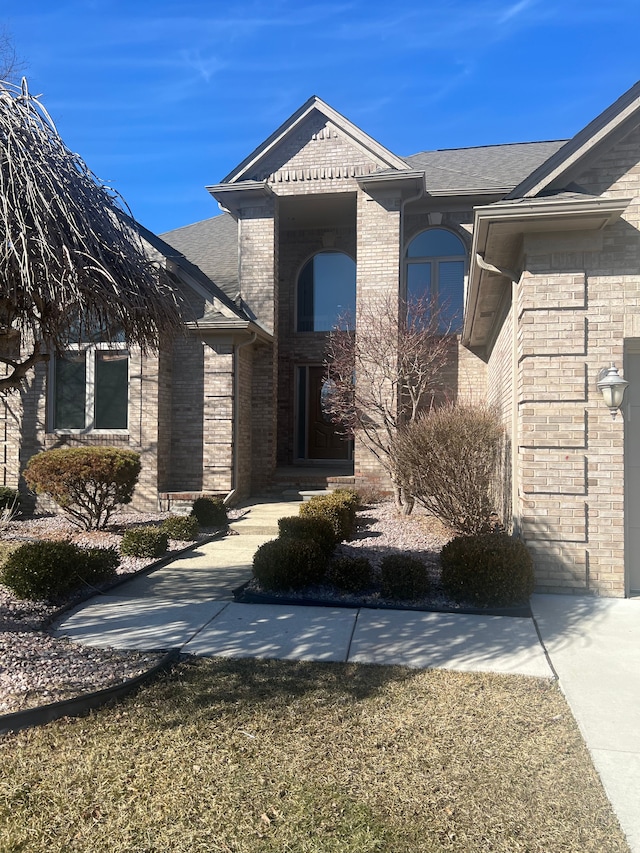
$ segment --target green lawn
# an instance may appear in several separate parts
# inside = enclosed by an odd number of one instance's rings
[[[534,679],[354,665],[220,660],[188,661],[123,704],[78,720],[63,721],[0,739],[0,851],[89,851],[221,853],[252,851],[315,853],[429,853],[437,851],[489,851],[551,853],[628,851],[566,703],[554,682]]]

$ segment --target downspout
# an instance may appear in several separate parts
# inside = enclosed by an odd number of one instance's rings
[[[232,487],[229,493],[225,497],[223,501],[225,506],[229,506],[237,491],[237,487],[239,474],[239,454],[238,450],[240,410],[239,399],[239,387],[240,361],[239,354],[241,349],[254,343],[257,337],[257,332],[253,332],[250,339],[234,346],[234,386],[233,395],[234,403],[233,426],[232,440],[233,444],[233,470]]]
[[[513,270],[501,269],[490,263],[486,262],[480,254],[476,252],[476,262],[481,269],[498,274],[509,279],[511,283],[512,342],[511,351],[511,373],[512,377],[511,408],[511,492],[513,534],[517,536],[520,534],[520,526],[518,509],[519,501],[518,452],[519,440],[518,397],[518,339],[517,304],[517,285],[521,276]]]
[[[400,290],[399,297],[402,293],[406,300],[406,270],[404,262],[404,238],[405,208],[407,204],[418,200],[424,197],[425,193],[425,176],[423,172],[423,178],[421,187],[415,195],[406,198],[401,201],[400,212],[400,227],[399,231],[400,253],[400,275],[399,280]]]

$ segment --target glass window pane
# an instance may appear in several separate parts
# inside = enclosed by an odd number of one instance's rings
[[[86,361],[85,352],[80,353],[69,353],[56,359],[55,368],[55,383],[54,429],[84,429],[86,425]]]
[[[431,262],[423,262],[421,263],[409,263],[407,266],[407,297],[409,301],[422,298],[431,299]]]
[[[126,429],[128,424],[128,353],[122,352],[97,351],[96,356],[95,381],[95,429]]]
[[[298,331],[328,331],[335,327],[339,318],[348,315],[353,316],[355,312],[356,268],[355,262],[346,254],[339,252],[323,252],[316,255],[303,269],[298,280],[298,308],[297,327]]]
[[[438,300],[442,316],[442,323],[445,328],[450,324],[452,332],[460,330],[462,324],[463,308],[464,274],[464,261],[439,261],[438,266]]]
[[[313,266],[313,258],[303,268],[298,279],[297,322],[297,327],[298,331],[313,331],[314,307]]]
[[[465,247],[461,240],[453,233],[444,229],[432,228],[421,233],[412,240],[407,251],[407,257],[448,257],[465,255]]]

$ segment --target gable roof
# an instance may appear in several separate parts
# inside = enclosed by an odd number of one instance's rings
[[[425,151],[405,158],[408,165],[425,171],[426,190],[431,195],[493,191],[504,192],[512,189],[542,163],[562,148],[567,140],[504,144],[464,148]]]
[[[294,133],[313,112],[319,113],[329,121],[348,139],[357,147],[365,150],[379,165],[380,169],[388,169],[403,170],[407,169],[407,163],[387,149],[323,101],[316,96],[312,96],[229,174],[221,182],[222,184],[237,183],[251,178],[256,166],[287,138]]]
[[[519,183],[506,198],[532,197],[552,188],[558,189],[569,171],[573,170],[602,144],[608,140],[627,133],[640,123],[640,82],[638,82],[580,131],[545,162],[535,169]]]

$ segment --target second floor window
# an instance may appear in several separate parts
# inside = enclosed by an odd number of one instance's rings
[[[297,286],[297,332],[330,331],[342,316],[355,316],[356,275],[356,265],[352,258],[343,252],[321,252],[313,256],[304,266],[299,274]]]
[[[466,255],[465,248],[461,239],[451,231],[441,228],[431,228],[417,235],[409,244],[406,255],[407,299],[428,298],[439,312],[442,329],[456,333],[461,330],[463,318],[464,282]]]

